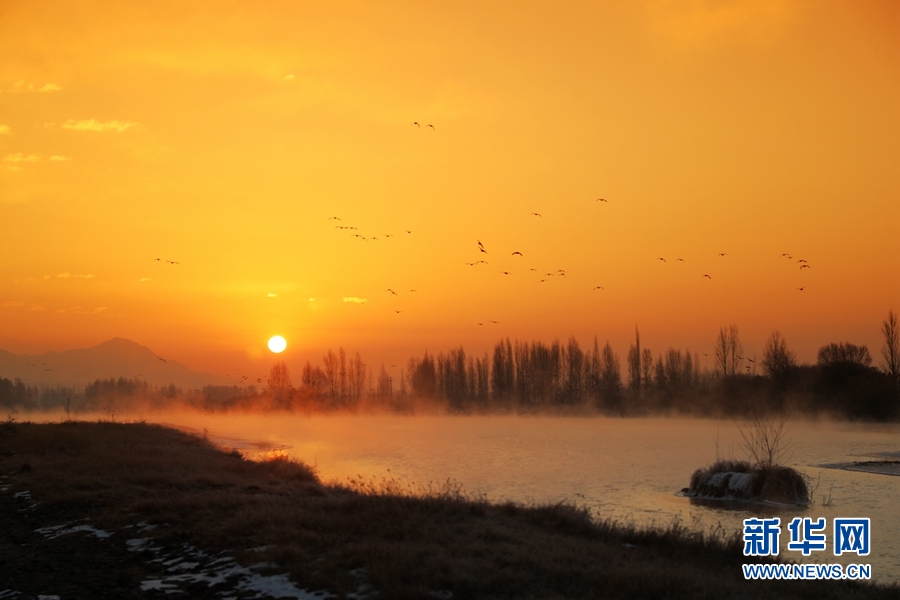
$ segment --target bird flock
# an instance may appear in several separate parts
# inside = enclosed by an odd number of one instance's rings
[[[520,249],[509,249],[492,254],[481,239],[475,239],[474,249],[476,253],[472,260],[461,262],[465,267],[490,270],[492,263],[496,265],[498,275],[508,279],[522,276],[533,277],[532,281],[538,284],[547,284],[553,281],[568,278],[565,268],[556,268],[543,273],[533,266],[526,266],[530,258]],[[345,223],[340,216],[335,215],[327,218],[338,232],[344,233],[361,242],[382,242],[389,241],[399,235],[392,232],[363,231],[355,225]],[[795,263],[801,273],[807,270],[812,271],[812,266],[804,259],[798,259]],[[432,123],[423,124],[419,121],[414,121],[410,124],[418,129],[429,129],[434,133],[436,129]],[[606,290],[606,285],[601,285],[597,282],[586,289],[591,292],[602,292]],[[714,277],[709,272],[695,271],[701,280],[712,281]],[[173,265],[179,265],[180,261],[158,258],[153,261]],[[536,211],[532,211],[527,216],[543,221],[544,213]],[[393,288],[386,288],[386,293],[393,297],[402,295]],[[781,253],[779,258],[794,262],[793,256],[789,253]],[[670,264],[665,256],[658,256],[655,261],[664,265]],[[716,258],[726,260],[730,256],[727,252],[718,252]],[[593,202],[609,204],[607,197],[596,197]],[[688,261],[681,257],[676,257],[673,262],[687,265]],[[499,324],[497,320],[478,321],[477,326],[483,326],[485,322]],[[410,235],[414,233],[412,229],[403,229],[401,235]],[[403,314],[403,310],[391,307],[395,314]],[[802,292],[807,288],[805,284],[794,289]],[[407,293],[416,293],[417,289],[409,289]],[[504,262],[503,257],[508,257]]]
[[[475,239],[472,247],[475,254],[468,260],[461,261],[465,267],[478,270],[496,268],[497,275],[505,278],[530,277],[535,283],[546,285],[553,281],[567,278],[566,268],[555,268],[543,273],[535,267],[527,264],[535,257],[529,255],[521,249],[510,248],[502,251],[495,248],[490,248],[480,239]],[[361,232],[357,226],[345,224],[340,216],[331,216],[327,220],[335,222],[334,227],[338,231],[348,233],[355,238],[364,242],[386,240],[396,236],[392,233]],[[586,289],[591,292],[603,292],[607,290],[607,284],[600,282],[595,282]],[[703,281],[713,281],[715,270],[707,272],[699,270],[696,276]],[[434,124],[413,121],[411,125],[420,128],[435,130]],[[801,272],[813,269],[805,259],[799,259],[797,263]],[[544,212],[530,211],[527,216],[539,220],[544,220]],[[719,260],[727,261],[730,257],[728,252],[718,252],[714,257]],[[393,288],[386,288],[385,293],[398,298],[401,294]],[[486,323],[500,324],[496,319],[477,321],[476,326],[482,326]],[[678,263],[688,266],[688,261],[680,256],[673,259],[673,263]],[[609,204],[607,197],[596,197],[593,202]],[[659,256],[656,261],[668,266],[669,262],[665,256]],[[781,253],[781,257],[793,261],[791,253]],[[403,314],[403,311],[392,307],[394,314]],[[806,289],[806,285],[794,288],[802,292]],[[406,234],[412,234],[413,230],[404,230]]]

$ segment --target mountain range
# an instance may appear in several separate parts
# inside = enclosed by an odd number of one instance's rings
[[[68,350],[60,352],[52,351],[36,355],[17,355],[0,349],[0,377],[10,379],[21,378],[27,385],[45,384],[71,386],[85,385],[99,379],[120,378],[145,380],[152,385],[166,385],[173,384],[180,387],[201,387],[207,385],[235,385],[235,381],[222,376],[208,373],[198,373],[173,360],[160,357],[150,349],[133,341],[117,337],[89,348]]]

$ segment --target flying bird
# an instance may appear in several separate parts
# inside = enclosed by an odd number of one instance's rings
[[[803,259],[798,259],[797,263],[807,263],[807,261]]]
[[[665,258],[661,257],[660,257],[656,260],[664,261],[662,262],[667,262]]]
[[[808,264],[804,264],[800,266],[801,271],[804,268],[811,268]]]
[[[481,326],[484,324],[480,322],[478,323],[476,324],[480,326]]]
[[[605,198],[599,198],[595,200],[597,201],[609,203],[608,202]]]
[[[790,254],[788,253],[783,253],[779,256],[784,257],[791,258]]]
[[[166,262],[170,264],[176,265],[174,264],[181,264],[177,261],[175,261],[167,260]]]
[[[434,130],[435,130],[434,126],[432,124],[428,124],[427,123],[426,128],[430,128],[429,127],[433,129]]]
[[[407,234],[410,234],[414,232],[411,230],[405,230]]]
[[[514,251],[511,255],[513,256],[518,255],[523,257],[523,255],[522,253],[518,251]]]
[[[416,289],[413,289],[409,290],[409,292],[417,292],[417,290]]]
[[[161,261],[161,260],[160,258],[156,258],[155,261]]]
[[[712,279],[711,278],[711,276],[707,274],[705,274],[701,277],[704,278]]]
[[[328,219],[329,220],[341,220],[340,218],[336,216],[333,216]]]
[[[387,291],[393,294],[394,295],[399,295],[395,291],[389,288],[385,291]]]
[[[798,290],[802,292],[804,290],[805,286],[797,288]]]
[[[507,271],[502,271],[502,274],[506,275],[510,275],[511,273]]]
[[[602,286],[596,286],[592,289],[595,290],[601,290],[606,289]]]
[[[395,310],[395,313],[399,314],[403,311],[398,310]]]
[[[489,321],[494,324],[499,324],[499,321],[493,320]]]
[[[719,257],[723,257],[727,255],[727,253],[719,253],[718,255]]]
[[[543,216],[541,214],[536,212],[532,212],[531,215],[539,217]]]
[[[676,262],[687,262],[682,258],[678,258],[677,257]]]
[[[421,128],[420,124],[416,121],[411,124]]]

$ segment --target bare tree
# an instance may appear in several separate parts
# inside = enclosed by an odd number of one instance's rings
[[[615,353],[608,341],[602,351],[600,361],[601,361],[600,382],[603,393],[604,399],[608,407],[618,409],[620,400],[622,384],[621,379],[619,358]]]
[[[716,370],[721,372],[723,377],[728,375],[728,369],[730,362],[730,346],[728,342],[728,332],[725,327],[721,327],[717,338],[715,350],[716,362]]]
[[[271,369],[268,382],[269,388],[274,397],[278,402],[282,402],[289,396],[292,386],[287,366],[284,361],[279,361]]]
[[[359,352],[356,352],[354,357],[349,361],[348,384],[348,388],[349,398],[351,402],[355,402],[359,400],[363,392],[366,380],[366,367],[361,358]]]
[[[871,365],[872,360],[867,347],[864,345],[859,346],[851,343],[831,343],[819,349],[817,360],[820,365],[827,365],[831,363],[854,363],[866,367]]]
[[[329,349],[327,353],[323,358],[324,368],[325,382],[328,394],[332,401],[336,400],[337,390],[338,366],[338,360],[336,355]]]
[[[900,329],[898,329],[898,321],[897,316],[891,309],[886,320],[883,322],[881,331],[884,337],[884,344],[881,351],[883,359],[882,368],[885,373],[897,381],[900,374]]]
[[[779,462],[790,449],[791,445],[785,439],[788,432],[785,428],[786,418],[783,414],[778,417],[768,417],[756,416],[738,427],[743,441],[741,445],[758,468],[765,468],[776,466]]]
[[[763,352],[762,365],[767,375],[773,379],[783,379],[796,365],[795,353],[788,349],[784,338],[778,331],[774,331],[766,341]]]
[[[653,370],[653,360],[652,351],[648,348],[644,348],[641,353],[641,372],[642,388],[647,389],[650,387]]]
[[[378,378],[377,396],[383,400],[387,400],[391,399],[393,394],[392,385],[392,380],[385,367],[382,363]]]
[[[320,367],[313,367],[308,360],[303,369],[302,374],[301,381],[304,386],[313,392],[313,394],[317,397],[322,393],[323,389],[327,384],[326,377]]]
[[[735,325],[731,325],[728,334],[728,342],[730,350],[730,374],[735,375],[740,369],[743,358],[743,347],[740,341],[738,327]]]
[[[715,351],[716,357],[716,366],[717,370],[721,370],[723,376],[735,375],[739,370],[742,360],[743,347],[740,341],[738,327],[732,324],[728,329],[721,327],[717,338]]]
[[[562,357],[564,376],[564,382],[561,396],[562,402],[573,404],[580,403],[584,397],[585,369],[585,356],[576,339],[572,336],[568,342],[567,346],[563,348]]]
[[[639,332],[636,326],[636,337],[635,344],[631,345],[628,352],[627,359],[629,377],[631,390],[634,397],[639,397],[641,393],[642,383],[641,353]]]
[[[348,379],[347,374],[346,355],[344,350],[341,346],[339,349],[339,384],[340,400],[341,404],[346,403],[347,397],[347,387]]]

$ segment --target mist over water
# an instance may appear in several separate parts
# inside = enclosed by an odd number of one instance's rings
[[[676,494],[688,484],[692,472],[721,458],[746,459],[738,426],[730,421],[671,418],[632,419],[597,417],[338,415],[249,414],[210,415],[188,412],[152,415],[147,420],[190,428],[208,436],[226,449],[237,448],[252,458],[277,449],[315,466],[324,482],[346,483],[348,478],[393,479],[415,484],[441,484],[449,479],[461,484],[468,495],[482,495],[492,501],[510,500],[527,504],[569,501],[590,507],[596,516],[644,526],[667,526],[676,519],[689,528],[707,531],[720,526],[727,532],[741,532],[743,518],[781,516],[781,555],[800,562],[871,563],[876,581],[900,581],[900,514],[896,500],[900,495],[900,477],[823,468],[817,465],[863,460],[900,456],[900,425],[827,422],[790,422],[787,435],[790,448],[781,462],[813,478],[815,503],[806,509],[721,502],[702,504]],[[833,518],[870,517],[872,525],[871,552],[869,557],[833,556],[831,527]],[[799,552],[787,552],[787,523],[796,516],[828,519],[828,547],[805,560]]]

